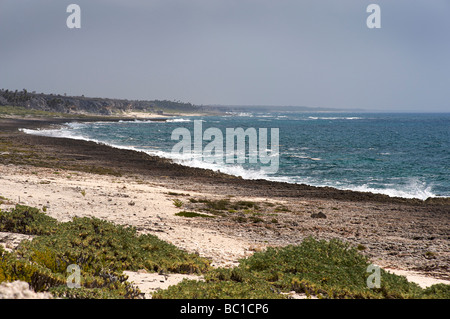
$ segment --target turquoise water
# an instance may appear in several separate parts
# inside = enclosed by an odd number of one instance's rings
[[[29,133],[60,137],[67,137],[98,141],[115,146],[145,151],[151,154],[170,158],[185,165],[214,169],[252,179],[259,178],[320,186],[331,186],[337,188],[371,192],[403,197],[425,199],[429,197],[441,196],[450,197],[450,114],[436,114],[324,113],[242,113],[219,117],[185,117],[172,119],[166,122],[134,121],[130,122],[76,123],[60,129],[41,131],[25,130]],[[268,174],[264,163],[223,163],[215,164],[207,163],[198,156],[191,158],[170,152],[178,140],[171,140],[171,134],[175,128],[186,128],[194,135],[194,120],[201,120],[203,131],[210,127],[217,128],[222,131],[225,139],[226,128],[260,128],[279,128],[279,153],[270,153],[273,158],[278,156],[279,166],[275,174]],[[276,149],[269,143],[267,149],[272,150]],[[207,145],[211,141],[204,141],[203,146]],[[247,160],[250,154],[247,149]]]

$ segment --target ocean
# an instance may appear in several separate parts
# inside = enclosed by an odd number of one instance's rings
[[[450,113],[440,114],[378,113],[261,113],[234,113],[223,116],[199,116],[171,118],[166,122],[140,120],[113,122],[71,123],[59,128],[42,130],[23,130],[27,133],[58,137],[64,137],[94,141],[117,147],[136,150],[167,158],[184,165],[215,170],[249,179],[263,179],[293,183],[301,183],[316,186],[328,186],[340,189],[378,193],[407,198],[450,197]],[[196,150],[194,137],[201,126],[201,150],[213,141],[217,142],[214,152],[193,153],[173,151],[175,146],[182,141],[182,134],[172,140],[172,134],[179,131],[191,133],[190,145]],[[248,129],[257,134],[257,148],[251,148],[251,138],[247,137],[244,154],[239,154],[238,149],[227,149],[227,129]],[[263,149],[267,150],[265,160],[251,161],[253,153]],[[261,128],[267,128],[267,144],[263,145],[260,139],[264,132]],[[205,137],[204,132],[215,132],[214,139]],[[278,129],[277,140],[273,140],[274,129]],[[212,162],[208,155],[215,155],[216,161]],[[223,161],[217,160],[223,149]],[[219,138],[215,135],[221,132],[223,136]],[[270,158],[272,170],[268,170]]]

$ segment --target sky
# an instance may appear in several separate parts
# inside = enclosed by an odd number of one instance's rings
[[[165,0],[0,0],[0,88],[52,93],[138,100],[168,99],[198,104],[300,106],[357,109],[384,111],[450,112],[450,0],[444,0]],[[81,7],[81,28],[68,28],[66,22],[69,15],[65,10],[73,2]],[[381,8],[381,28],[368,28],[366,21],[370,14],[366,9],[373,2]]]

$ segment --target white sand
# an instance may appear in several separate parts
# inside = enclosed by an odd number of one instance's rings
[[[416,283],[422,288],[426,288],[432,285],[441,283],[446,284],[450,284],[450,280],[445,280],[433,278],[432,277],[424,276],[416,272],[407,270],[406,270],[383,268],[387,271],[397,275],[404,276],[406,277],[408,281]]]

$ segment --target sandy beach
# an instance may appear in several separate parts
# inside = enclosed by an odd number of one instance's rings
[[[43,209],[49,215],[61,221],[68,221],[77,216],[93,216],[124,225],[132,225],[141,233],[149,233],[188,251],[210,258],[214,267],[233,267],[239,260],[267,247],[299,243],[308,236],[323,239],[339,238],[360,249],[374,263],[390,271],[403,275],[425,287],[437,282],[450,283],[450,253],[449,249],[450,203],[449,199],[436,199],[425,201],[396,198],[380,195],[257,180],[247,180],[210,171],[180,166],[169,161],[138,152],[117,149],[91,142],[34,136],[19,132],[18,128],[34,128],[67,122],[68,119],[49,120],[37,119],[0,119],[0,195],[7,199],[0,205],[0,209],[6,209],[18,203]],[[191,218],[174,215],[182,210],[199,210],[199,204],[194,204],[200,199],[256,202],[261,208],[256,218],[226,214],[212,218]],[[179,281],[187,275],[171,275],[165,276],[140,272],[127,274],[146,293]],[[28,237],[7,233],[0,233],[0,244],[12,250],[19,241]],[[181,208],[174,205],[174,199],[182,202]]]

